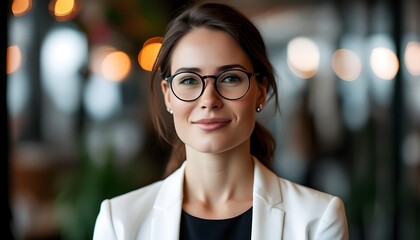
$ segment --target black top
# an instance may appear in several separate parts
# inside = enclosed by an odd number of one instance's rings
[[[251,239],[252,215],[252,206],[250,209],[238,216],[229,219],[213,220],[203,219],[195,217],[183,211],[181,215],[180,240],[244,240]]]

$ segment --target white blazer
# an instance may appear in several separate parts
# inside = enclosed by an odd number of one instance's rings
[[[343,202],[337,197],[333,196],[299,185],[278,177],[255,158],[254,171],[252,231],[252,240],[306,240],[311,239],[326,240],[349,239],[347,221]],[[183,199],[183,181],[186,161],[182,166],[170,176],[163,180],[111,199],[103,201],[96,222],[93,239],[98,240],[118,239],[123,240],[175,240],[179,238],[180,219]]]

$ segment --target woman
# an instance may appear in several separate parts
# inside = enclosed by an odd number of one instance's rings
[[[171,134],[168,123],[164,121],[165,117],[157,111],[154,115],[155,125],[159,133],[174,145],[168,168],[170,175],[161,181],[103,202],[95,225],[94,239],[252,239],[256,240],[279,239],[349,239],[343,202],[339,198],[301,186],[278,177],[269,169],[274,149],[274,141],[269,132],[256,122],[256,116],[263,108],[268,96],[273,96],[277,103],[277,89],[272,67],[267,57],[264,43],[256,27],[239,12],[225,5],[208,3],[195,6],[185,11],[171,22],[163,39],[163,44],[154,67],[154,77],[159,71],[162,76],[160,86],[168,113],[172,119],[176,134]],[[156,90],[152,81],[152,93]]]

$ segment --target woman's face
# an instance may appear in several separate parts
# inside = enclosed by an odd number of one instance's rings
[[[162,88],[167,108],[172,109],[175,128],[180,139],[190,148],[203,153],[223,153],[248,143],[255,124],[257,106],[265,103],[266,88],[258,84],[256,78],[252,76],[249,90],[245,96],[237,100],[227,100],[220,96],[214,87],[214,78],[205,78],[205,90],[200,97],[194,101],[186,102],[179,99],[173,94],[167,81],[162,80]],[[246,54],[230,35],[222,31],[203,28],[198,28],[192,30],[180,40],[173,51],[171,61],[171,75],[187,69],[201,75],[218,75],[225,68],[239,69],[248,72],[254,72],[252,64]]]

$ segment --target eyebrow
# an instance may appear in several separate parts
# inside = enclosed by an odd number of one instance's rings
[[[239,64],[231,64],[227,65],[224,65],[217,68],[218,72],[220,72],[231,69],[240,68],[244,70],[246,70],[247,69],[243,66]],[[184,67],[182,68],[178,68],[180,69],[176,70],[174,74],[176,74],[180,72],[200,72],[201,70],[200,68],[192,67]]]

